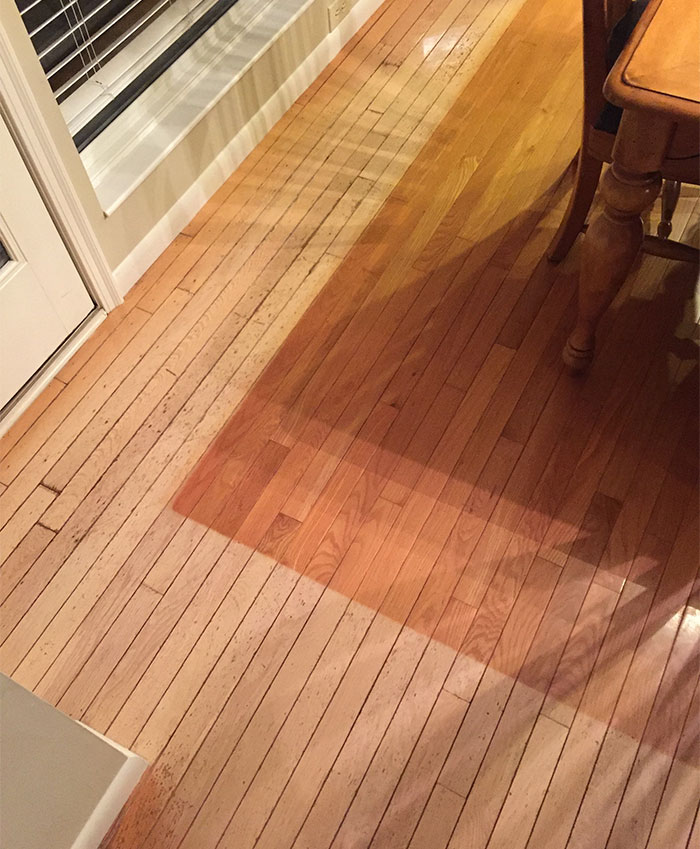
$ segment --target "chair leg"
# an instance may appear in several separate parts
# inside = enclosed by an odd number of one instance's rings
[[[602,162],[592,157],[582,149],[579,154],[574,186],[567,210],[563,220],[549,248],[548,257],[551,262],[557,263],[565,258],[578,235],[582,230],[596,191],[602,168]]]
[[[657,228],[657,233],[660,238],[666,239],[670,236],[672,229],[672,219],[680,194],[682,182],[668,179],[663,182],[661,197],[661,219]]]

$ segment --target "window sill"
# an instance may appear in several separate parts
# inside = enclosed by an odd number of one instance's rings
[[[258,0],[240,0],[140,97],[108,127],[80,155],[105,216],[109,216],[137,189],[168,155],[315,0],[268,0],[263,4]]]
[[[81,86],[60,103],[60,108],[69,130],[74,137],[97,114],[106,106],[151,64],[156,57],[167,50],[194,22],[191,14],[193,7],[199,8],[201,14],[215,4],[216,0],[169,0],[170,6],[153,21],[139,35],[113,56],[103,65],[97,68]]]

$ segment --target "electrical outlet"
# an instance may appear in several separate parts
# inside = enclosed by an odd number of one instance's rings
[[[334,2],[329,3],[327,8],[328,14],[328,19],[329,31],[331,31],[336,27],[337,27],[341,20],[347,16],[351,8],[351,0],[334,0]]]

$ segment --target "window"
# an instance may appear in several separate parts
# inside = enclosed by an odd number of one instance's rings
[[[70,122],[77,149],[82,150],[229,9],[237,0],[16,0],[17,6],[57,101],[79,120]],[[97,98],[89,92],[96,91],[109,96]],[[88,81],[95,84],[86,92]]]
[[[8,263],[11,262],[11,258],[7,249],[4,244],[0,240],[0,268],[1,268]]]

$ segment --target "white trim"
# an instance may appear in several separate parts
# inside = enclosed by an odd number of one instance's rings
[[[294,102],[318,76],[384,0],[359,0],[334,30],[328,34],[216,157],[192,185],[136,246],[114,271],[117,289],[123,297],[177,235],[192,219],[200,209]]]
[[[60,847],[64,849],[98,849],[148,766],[143,758],[62,712],[5,675],[0,674],[0,702],[3,712],[2,739],[4,759],[7,750],[8,759],[2,770],[3,789],[13,780],[12,791],[3,794],[0,809],[3,819],[3,837],[14,847]]]
[[[86,285],[98,304],[109,312],[121,302],[110,267],[78,197],[44,120],[36,105],[34,97],[5,29],[0,26],[0,106],[16,144],[22,154],[62,238]]]
[[[32,378],[22,391],[10,401],[4,414],[0,418],[0,437],[6,432],[41,393],[86,340],[91,336],[106,317],[106,313],[101,309],[96,309],[90,314]]]
[[[147,767],[146,762],[139,756],[131,752],[127,752],[127,758],[119,771],[112,781],[73,843],[71,849],[100,849],[102,842],[116,821],[122,811],[132,792],[136,787]],[[114,741],[108,741],[114,747]]]
[[[111,747],[121,752],[125,759],[123,764],[110,783],[72,844],[71,849],[99,849],[103,840],[117,819],[148,766],[147,762],[140,756],[101,734],[83,723],[75,721]]]
[[[71,849],[100,849],[102,842],[116,821],[122,811],[132,792],[136,787],[147,767],[146,762],[139,756],[131,752],[126,752],[126,760],[95,807],[90,816],[73,843]],[[108,741],[114,747],[114,741]]]

